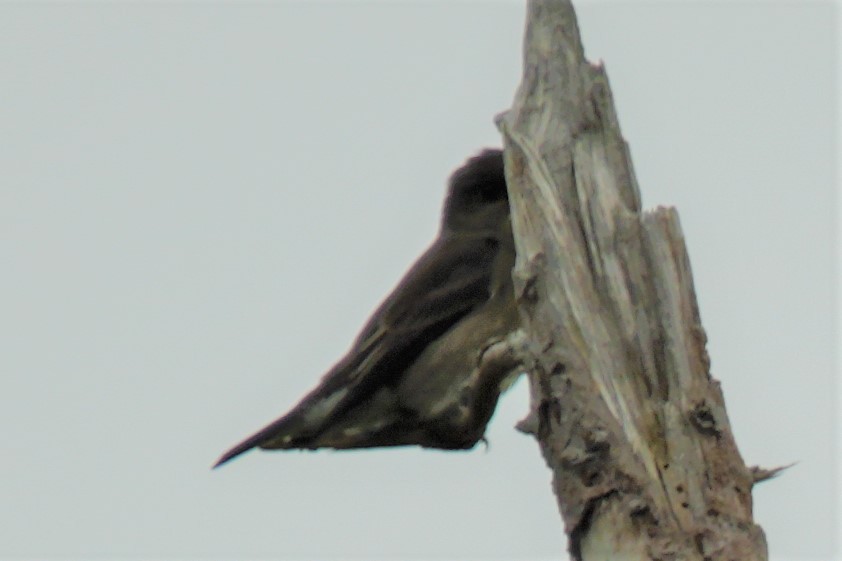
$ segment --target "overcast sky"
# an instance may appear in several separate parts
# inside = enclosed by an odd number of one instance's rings
[[[0,424],[0,558],[440,559],[563,559],[564,537],[547,470],[534,441],[511,428],[528,407],[525,380],[503,399],[489,430],[490,448],[457,454],[411,449],[334,453],[252,453],[212,473],[208,468],[222,451],[293,405],[343,353],[368,315],[435,235],[447,175],[481,147],[501,144],[492,116],[509,107],[519,80],[524,7],[521,2],[399,3],[66,3],[0,3],[0,319]],[[838,522],[837,295],[838,12],[831,3],[628,3],[577,4],[587,55],[605,62],[646,207],[677,205],[687,240],[715,377],[721,380],[740,449],[748,465],[798,465],[754,491],[756,520],[766,531],[772,559],[831,559]]]

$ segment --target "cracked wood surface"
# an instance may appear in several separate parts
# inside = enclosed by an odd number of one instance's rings
[[[520,427],[535,434],[554,477],[553,483],[574,558],[585,560],[766,560],[765,534],[752,520],[751,489],[756,476],[744,465],[731,431],[719,383],[710,376],[706,342],[695,295],[689,261],[676,210],[667,207],[643,212],[627,145],[623,140],[604,67],[586,62],[572,5],[554,0],[532,1],[528,5],[523,79],[511,110],[497,118],[505,143],[506,169],[518,259],[514,274],[524,328],[530,347],[531,412]]]

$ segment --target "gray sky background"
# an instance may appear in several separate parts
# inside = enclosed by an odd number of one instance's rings
[[[0,394],[0,558],[384,558],[559,559],[565,543],[546,468],[534,442],[511,428],[527,409],[525,380],[503,400],[490,428],[488,451],[445,453],[411,449],[337,453],[252,453],[213,473],[208,468],[223,450],[293,405],[343,353],[368,315],[435,235],[446,177],[479,148],[501,143],[491,118],[509,106],[519,79],[524,6],[519,2],[291,4],[221,3],[0,3],[0,260],[0,364],[3,390]],[[831,559],[838,525],[837,296],[838,11],[832,3],[578,3],[580,25],[589,58],[604,59],[646,206],[677,205],[687,239],[714,373],[722,382],[734,430],[746,462],[768,466],[800,462],[784,476],[755,489],[756,520],[766,530],[773,559]]]

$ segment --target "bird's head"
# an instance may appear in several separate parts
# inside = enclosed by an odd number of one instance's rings
[[[508,195],[504,172],[503,153],[498,149],[487,149],[470,159],[451,176],[442,219],[443,228],[447,230],[470,230],[494,228],[508,216]]]

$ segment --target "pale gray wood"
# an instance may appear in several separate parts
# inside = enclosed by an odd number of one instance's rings
[[[765,534],[752,520],[753,472],[745,466],[734,441],[718,382],[710,376],[705,333],[701,323],[690,266],[677,213],[672,207],[641,212],[640,196],[626,143],[622,138],[605,69],[585,60],[572,4],[555,0],[531,0],[528,5],[523,78],[511,109],[497,119],[505,142],[506,166],[518,258],[514,273],[525,335],[531,348],[526,361],[532,389],[531,411],[520,427],[535,434],[554,477],[554,487],[574,557],[584,560],[766,560]]]

